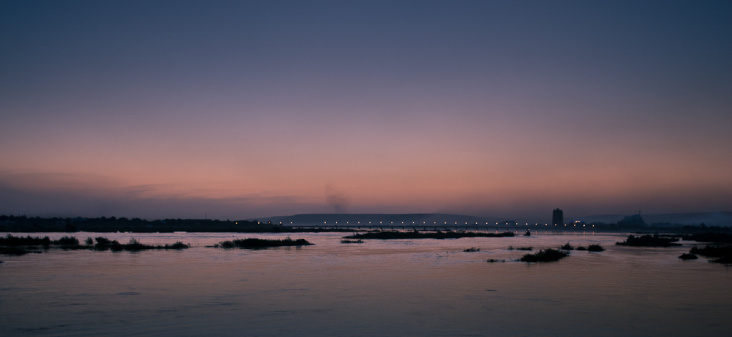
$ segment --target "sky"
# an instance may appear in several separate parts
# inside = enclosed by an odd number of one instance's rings
[[[0,1],[0,214],[38,216],[93,216],[238,219],[305,213],[451,213],[548,221],[555,207],[570,215],[732,211],[732,1],[133,1]]]

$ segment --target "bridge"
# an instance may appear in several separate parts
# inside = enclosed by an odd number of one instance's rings
[[[414,222],[409,223],[407,222],[359,222],[347,222],[323,222],[322,224],[310,223],[297,224],[293,222],[287,223],[280,222],[281,225],[301,230],[315,229],[324,230],[353,230],[357,231],[378,230],[411,231],[415,230],[424,231],[456,231],[479,232],[495,232],[516,231],[522,233],[526,231],[592,231],[596,230],[595,225],[579,224],[569,224],[557,225],[533,223],[513,223],[509,224],[493,223],[459,223],[455,222],[451,223],[444,222],[440,224],[435,222],[429,224],[425,222],[420,223]]]

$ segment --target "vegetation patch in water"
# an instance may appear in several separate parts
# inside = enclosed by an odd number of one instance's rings
[[[593,252],[600,252],[605,250],[601,245],[597,244],[592,244],[587,247],[587,249],[588,251]]]
[[[150,249],[154,249],[157,247],[143,244],[136,240],[137,239],[131,238],[133,239],[130,239],[129,243],[125,245],[123,245],[123,249],[129,251],[138,251]]]
[[[116,240],[110,240],[104,237],[97,237],[96,239],[95,237],[96,243],[93,247],[94,250],[98,250],[102,251],[106,250],[119,251],[123,250],[123,248],[121,244]]]
[[[342,239],[341,242],[341,243],[346,244],[354,244],[363,243],[364,241],[359,239],[357,240]]]
[[[592,244],[587,247],[581,246],[577,247],[576,250],[581,251],[600,252],[604,251],[605,249],[601,245],[597,244]]]
[[[45,238],[27,236],[25,237],[17,237],[9,234],[4,237],[0,237],[0,246],[10,247],[29,246],[50,246],[52,242],[49,237],[43,237]]]
[[[165,244],[167,245],[163,246],[163,249],[173,249],[177,250],[190,248],[190,244],[186,244],[180,241],[178,241],[171,245]]]
[[[54,240],[53,243],[54,245],[63,246],[79,246],[79,240],[74,237],[69,236],[65,236],[57,240]]]
[[[702,248],[694,247],[690,250],[690,254],[697,254],[702,256],[716,258],[709,261],[711,262],[726,264],[732,264],[732,246],[714,246],[708,245]]]
[[[483,233],[459,231],[438,231],[420,232],[415,230],[407,232],[393,231],[378,231],[353,234],[354,235],[345,236],[344,239],[379,239],[383,240],[390,239],[451,239],[467,237],[513,237],[514,233],[510,232],[496,233]]]
[[[136,252],[144,250],[166,250],[173,249],[178,250],[190,248],[190,246],[179,241],[173,244],[159,245],[146,245],[133,238],[126,244],[121,244],[116,240],[112,240],[102,237],[96,237],[96,244],[89,248],[102,251],[109,250],[114,252],[125,251]]]
[[[261,239],[255,238],[239,239],[228,241],[224,241],[211,247],[217,248],[233,248],[254,249],[258,249],[274,247],[291,246],[298,246],[313,245],[313,244],[304,239],[293,240],[289,237],[281,240],[273,239]]]
[[[8,255],[19,256],[31,253],[43,253],[40,249],[47,250],[54,242],[47,237],[42,238],[29,236],[23,237],[17,237],[9,234],[4,237],[0,237],[0,255]]]
[[[47,237],[42,238],[36,237],[16,237],[9,235],[0,239],[0,254],[11,255],[23,255],[32,252],[41,252],[36,249],[41,248],[46,250],[52,247],[60,248],[66,250],[70,249],[103,251],[107,250],[116,251],[137,251],[155,249],[183,249],[191,247],[181,242],[177,242],[171,245],[167,244],[163,246],[159,245],[145,245],[133,238],[126,244],[121,244],[117,241],[101,237],[96,238],[96,245],[91,238],[86,239],[83,246],[76,237],[69,236],[65,236],[57,240],[51,240]]]
[[[685,253],[679,256],[679,258],[683,260],[691,260],[698,259],[697,255],[689,253]]]
[[[623,242],[616,242],[616,245],[620,245],[638,247],[661,247],[680,246],[681,244],[675,242],[679,239],[676,238],[662,237],[656,234],[657,235],[649,235],[637,236],[631,235]]]
[[[561,246],[560,247],[561,250],[574,250],[574,247],[569,244],[571,243],[567,243]]]
[[[533,254],[527,254],[522,257],[519,261],[526,262],[552,262],[557,261],[563,258],[568,256],[569,254],[560,250],[552,249],[545,249]]]

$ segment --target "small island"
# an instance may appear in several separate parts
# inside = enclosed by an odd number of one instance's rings
[[[30,253],[41,253],[52,248],[56,248],[66,250],[88,250],[103,251],[110,250],[115,252],[122,251],[131,251],[154,250],[162,249],[167,250],[172,249],[177,250],[190,248],[190,246],[179,241],[171,245],[149,245],[143,244],[133,238],[126,244],[122,244],[115,240],[110,240],[104,237],[91,238],[87,238],[83,244],[76,238],[72,236],[65,236],[57,240],[52,240],[48,237],[17,237],[9,234],[4,237],[0,237],[0,254],[9,255],[24,255]]]
[[[576,250],[581,251],[597,252],[601,252],[605,250],[601,245],[597,244],[591,244],[587,247],[579,246],[578,248],[577,246]],[[563,245],[558,249],[563,250],[570,251],[575,249],[570,243],[567,243]]]
[[[585,247],[581,246],[576,249],[579,251],[600,252],[601,252],[605,250],[601,245],[597,244],[592,244],[587,247]]]
[[[525,254],[519,261],[526,262],[554,262],[568,256],[570,254],[563,251],[549,248],[551,249],[545,249],[533,254]]]
[[[709,262],[725,264],[732,264],[732,246],[726,246],[708,245],[702,248],[698,247],[694,247],[691,249],[689,254],[694,254],[701,255],[706,257],[713,258]]]
[[[694,260],[698,259],[698,256],[694,254],[689,253],[685,253],[681,255],[680,254],[679,259],[686,260]]]
[[[261,239],[255,238],[239,239],[227,241],[223,241],[210,247],[217,248],[223,248],[228,249],[232,248],[249,249],[261,249],[273,247],[294,246],[299,247],[313,244],[304,239],[293,240],[289,238],[279,240],[275,239]]]
[[[629,235],[625,241],[621,242],[616,242],[616,245],[630,246],[635,247],[663,247],[680,246],[681,244],[675,242],[679,239],[670,237],[662,237],[657,234],[653,235],[647,235],[639,236]]]

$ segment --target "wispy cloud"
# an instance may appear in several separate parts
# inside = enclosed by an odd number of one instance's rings
[[[3,172],[0,176],[0,214],[22,214],[48,216],[115,216],[153,218],[198,218],[239,219],[280,215],[284,212],[302,212],[319,206],[315,203],[302,197],[255,194],[226,197],[209,197],[191,192],[181,193],[170,193],[171,185],[125,185],[112,178],[101,176],[87,176],[80,174],[52,174],[46,173],[32,174],[28,173],[14,174]],[[178,185],[175,190],[185,190]],[[320,206],[322,211],[326,210]]]

